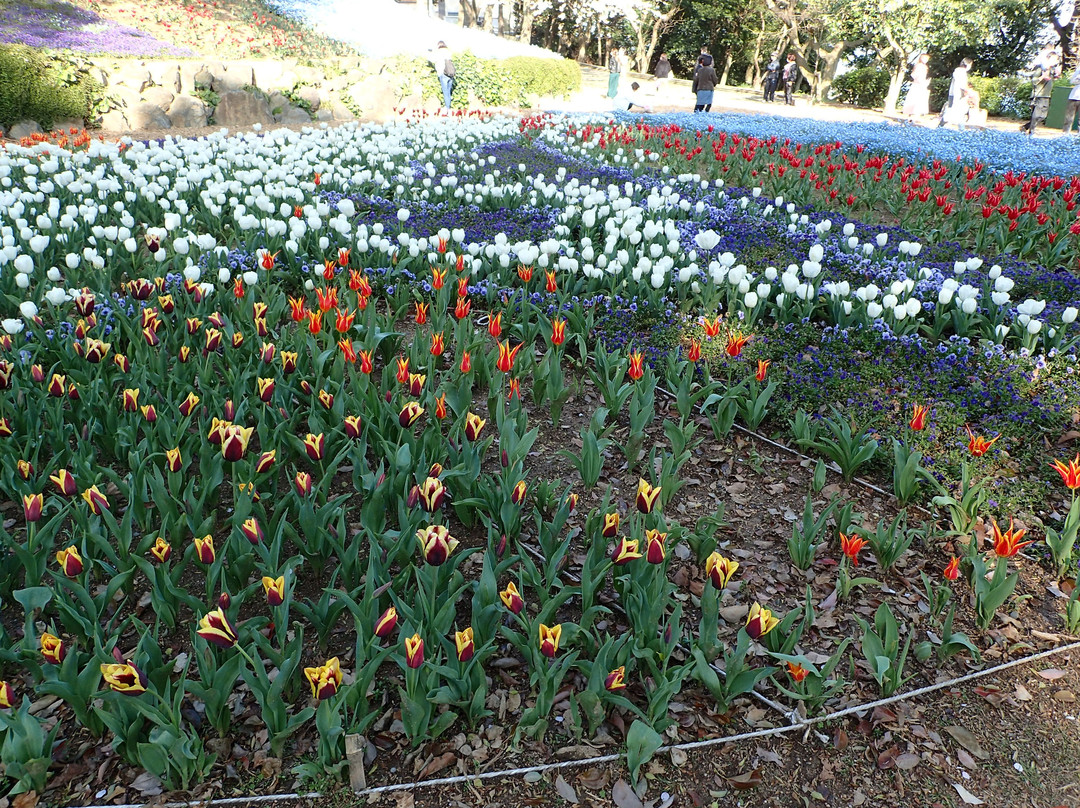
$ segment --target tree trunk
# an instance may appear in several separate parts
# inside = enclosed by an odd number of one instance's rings
[[[760,13],[761,28],[755,40],[753,56],[744,76],[744,82],[752,87],[756,87],[759,83],[761,75],[760,67],[761,53],[761,47],[764,40],[766,28],[764,14]]]
[[[725,55],[724,66],[719,79],[719,86],[727,86],[730,69],[734,58],[734,54],[731,48],[727,48]]]
[[[475,0],[461,0],[460,8],[463,27],[470,28],[475,27],[478,16],[478,11]]]
[[[829,49],[819,46],[817,50],[819,69],[812,91],[814,98],[819,101],[825,100],[843,55],[847,50],[861,43],[844,40]]]
[[[897,105],[903,82],[907,72],[907,64],[906,59],[901,59],[899,66],[892,70],[890,76],[890,84],[885,98],[884,107],[885,114],[895,114],[897,111]]]
[[[523,0],[522,6],[521,29],[518,38],[521,43],[531,44],[532,36],[533,24],[535,13],[535,8],[531,0]]]

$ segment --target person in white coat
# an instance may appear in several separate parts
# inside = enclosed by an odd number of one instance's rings
[[[451,108],[452,92],[456,75],[451,52],[444,41],[439,41],[435,50],[429,53],[429,60],[435,68],[443,94],[445,109],[449,112]]]
[[[1072,88],[1066,103],[1063,132],[1066,136],[1072,131],[1077,113],[1080,109],[1080,66],[1079,64],[1070,77],[1070,82]]]

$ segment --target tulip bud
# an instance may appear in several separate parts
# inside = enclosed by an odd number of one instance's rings
[[[207,565],[214,563],[216,555],[213,538],[210,534],[202,538],[195,538],[194,541],[196,556],[200,563]]]
[[[665,546],[665,542],[667,535],[656,530],[646,530],[646,538],[647,544],[645,556],[648,563],[653,564],[660,564],[664,562],[666,554]]]
[[[266,596],[268,605],[272,607],[280,606],[284,603],[285,597],[285,580],[283,575],[275,579],[268,576],[263,576],[262,583]]]
[[[20,459],[17,463],[17,470],[20,477],[24,480],[28,480],[34,473],[34,465],[28,461]]]
[[[256,461],[255,470],[256,473],[263,473],[272,468],[276,458],[276,450],[268,450],[270,451],[263,452]]]
[[[472,627],[468,627],[462,631],[455,632],[455,643],[458,660],[463,663],[467,662],[473,658],[475,650],[473,631]]]
[[[524,607],[524,602],[517,589],[514,583],[510,582],[504,590],[499,593],[500,597],[506,608],[516,615],[520,613]]]
[[[241,524],[240,529],[245,538],[253,545],[259,545],[264,539],[264,535],[258,520],[254,517],[250,517]]]
[[[376,623],[373,632],[379,639],[384,639],[390,635],[394,630],[397,624],[398,618],[397,612],[395,606],[390,606],[386,610],[379,618]]]
[[[661,493],[661,486],[652,487],[648,482],[643,479],[639,479],[639,484],[636,499],[636,505],[639,512],[645,514],[650,514],[658,500]]]
[[[605,688],[612,693],[626,688],[625,675],[625,665],[611,671],[605,679]]]
[[[306,472],[299,472],[295,475],[294,482],[295,488],[298,494],[302,497],[310,495],[313,489],[313,480],[310,474]]]
[[[773,616],[772,612],[768,609],[762,607],[759,603],[755,602],[751,607],[747,617],[746,629],[747,633],[752,639],[756,640],[770,632],[779,623],[779,619]]]
[[[74,578],[81,574],[84,569],[84,562],[76,547],[73,545],[56,553],[56,560],[67,577]]]
[[[25,520],[29,523],[37,522],[42,518],[44,499],[43,494],[39,493],[37,494],[27,495],[23,495],[24,513]]]
[[[402,428],[411,428],[423,413],[424,409],[420,406],[418,402],[412,401],[406,404],[399,414],[399,422]]]
[[[521,505],[527,494],[527,485],[524,480],[520,480],[515,486],[511,493],[511,502],[515,505]]]
[[[159,536],[155,539],[155,543],[150,550],[151,555],[160,563],[166,563],[171,556],[172,551],[172,547],[164,538]]]
[[[218,602],[219,608],[223,610],[228,610],[231,605],[231,597],[228,592],[223,592],[219,595]]]
[[[6,709],[10,709],[13,705],[15,701],[15,695],[12,686],[6,681],[0,681],[0,708]]]
[[[415,669],[420,667],[424,661],[424,642],[417,632],[411,637],[405,639],[406,661],[409,668]]]
[[[40,638],[40,650],[42,655],[47,662],[58,665],[61,664],[66,656],[67,650],[65,645],[60,638],[48,632],[44,632]]]
[[[618,533],[620,522],[620,516],[618,512],[612,512],[604,515],[604,522],[601,535],[605,538],[614,538]]]
[[[203,617],[198,624],[197,634],[204,639],[223,648],[232,648],[236,643],[238,638],[234,628],[230,624],[224,612],[225,606],[221,606],[219,601],[219,608]],[[223,594],[222,598],[228,597]]]
[[[445,562],[459,544],[458,540],[452,537],[445,526],[437,525],[432,525],[417,531],[416,536],[425,562],[433,566],[438,566]]]
[[[507,538],[506,534],[502,534],[498,543],[496,550],[497,557],[501,558],[505,552],[507,544]]]
[[[539,630],[539,636],[540,650],[543,655],[549,658],[554,658],[558,650],[560,642],[562,630],[562,624],[550,627],[540,623]]]
[[[50,479],[56,486],[61,494],[66,497],[73,497],[78,491],[77,484],[73,476],[65,469],[60,469],[56,474],[50,475]]]

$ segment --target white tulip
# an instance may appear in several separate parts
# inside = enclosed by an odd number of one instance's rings
[[[22,320],[13,318],[6,318],[0,324],[7,333],[11,335],[16,335],[22,332],[25,326],[24,322]]]
[[[884,248],[888,241],[888,234],[884,233],[881,233],[876,236],[876,242],[878,247]]]
[[[977,308],[977,300],[974,298],[969,298],[964,300],[963,300],[960,306],[961,310],[966,314],[973,314]]]
[[[1077,307],[1070,306],[1065,309],[1062,314],[1062,322],[1066,324],[1070,324],[1076,321],[1077,317],[1080,312]]]
[[[1034,335],[1038,334],[1042,327],[1042,322],[1038,320],[1033,319],[1028,322],[1026,329],[1029,335]]]
[[[58,306],[66,302],[69,298],[69,296],[65,290],[59,287],[54,287],[45,293],[45,298],[51,305]]]
[[[23,301],[19,307],[20,312],[24,318],[29,320],[35,318],[39,311],[37,306],[31,301]]]

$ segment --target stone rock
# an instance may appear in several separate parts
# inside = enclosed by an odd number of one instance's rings
[[[301,124],[310,123],[312,119],[307,111],[299,107],[288,104],[284,108],[280,114],[275,116],[276,122],[286,124]]]
[[[139,94],[151,84],[151,77],[149,72],[146,68],[135,65],[126,65],[113,72],[111,79],[112,85],[126,87]]]
[[[169,129],[172,125],[170,120],[162,109],[155,104],[148,102],[141,102],[127,109],[125,115],[132,130],[150,130]]]
[[[252,64],[253,80],[254,85],[265,91],[281,87],[279,80],[283,72],[283,67],[281,63],[275,62],[260,62]],[[288,87],[284,89],[292,89]]]
[[[300,81],[299,75],[294,71],[290,69],[286,69],[279,76],[271,89],[290,90],[294,89]]]
[[[85,120],[73,118],[71,119],[62,119],[54,121],[52,131],[61,131],[69,133],[72,129],[81,130],[85,128]]]
[[[274,122],[269,106],[263,97],[250,93],[236,90],[222,93],[214,114],[216,123],[222,126],[231,127],[248,126],[256,123],[269,124]]]
[[[335,120],[333,111],[328,106],[321,106],[316,115],[316,120],[322,122],[329,122]]]
[[[323,78],[320,72],[310,66],[297,65],[295,69],[295,74],[299,77],[299,81],[305,84],[314,84],[318,82]]]
[[[207,89],[211,87],[215,79],[214,74],[204,66],[194,73],[193,78],[193,84],[196,89]]]
[[[147,88],[142,94],[143,100],[156,106],[164,112],[167,111],[173,102],[175,95],[173,91],[169,88],[156,86]]]
[[[42,127],[35,121],[29,120],[23,120],[13,124],[8,131],[7,136],[11,139],[16,140],[36,134],[43,133]]]
[[[317,112],[321,104],[321,98],[318,90],[313,87],[302,87],[299,92],[300,98],[307,102],[313,112]]]
[[[385,120],[393,117],[395,107],[399,106],[395,90],[387,79],[377,76],[371,76],[351,86],[347,93],[355,106],[360,106],[366,119]],[[423,101],[418,97],[407,97],[404,102],[405,106],[411,109],[420,105]]]
[[[147,65],[152,80],[155,85],[171,89],[176,93],[181,92],[181,82],[179,66],[175,63],[167,62],[155,62]]]
[[[180,95],[175,97],[167,111],[168,116],[173,127],[185,128],[201,127],[207,125],[207,110],[202,101],[191,96]]]
[[[284,95],[279,92],[275,91],[268,97],[268,104],[271,110],[271,113],[276,116],[281,114],[285,107],[291,103]]]
[[[353,121],[357,120],[353,112],[346,107],[342,102],[336,101],[331,108],[334,121]],[[387,116],[389,118],[392,114],[392,110]]]
[[[126,131],[130,128],[122,110],[118,109],[112,109],[102,115],[100,123],[101,129],[105,131],[114,132]]]
[[[254,84],[254,76],[251,66],[245,63],[232,63],[220,74],[216,74],[211,88],[216,92],[221,93],[241,90]]]

